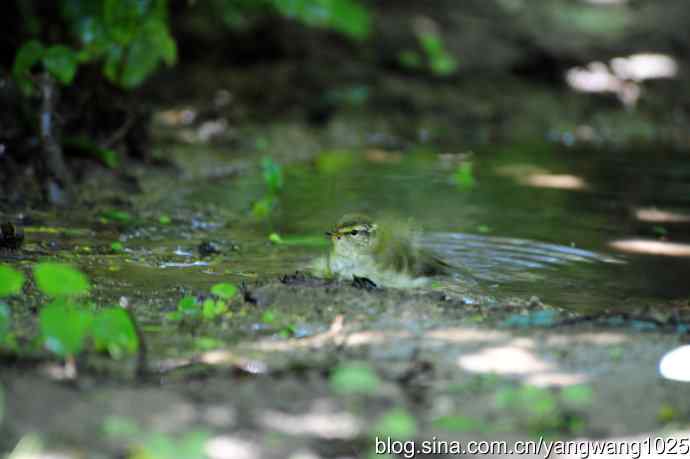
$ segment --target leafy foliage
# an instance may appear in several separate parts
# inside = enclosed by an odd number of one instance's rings
[[[263,157],[261,164],[263,177],[269,193],[275,194],[281,191],[284,185],[284,181],[282,168],[279,164],[275,163],[271,157]]]
[[[351,0],[271,0],[270,2],[275,9],[286,17],[292,17],[308,25],[332,29],[346,34],[356,39],[365,39],[369,33],[370,27],[370,17],[368,12],[359,2]]]
[[[235,285],[228,283],[219,283],[212,286],[211,291],[212,294],[222,299],[228,300],[232,298],[236,294],[238,289]]]
[[[204,452],[205,446],[211,436],[209,432],[201,431],[192,431],[179,435],[174,435],[151,431],[144,429],[134,420],[127,418],[112,416],[107,418],[103,426],[106,435],[112,439],[129,446],[135,453],[128,457],[144,459],[184,459],[202,457],[207,457]]]
[[[38,288],[46,295],[57,298],[83,295],[89,292],[90,286],[89,282],[85,275],[70,265],[51,262],[38,263],[34,268],[34,275]]]
[[[6,265],[0,265],[0,298],[20,293],[25,280],[23,273],[20,272]]]
[[[168,318],[175,321],[192,320],[202,319],[207,320],[211,320],[228,312],[229,310],[229,302],[236,294],[238,290],[234,284],[228,283],[219,283],[212,286],[211,293],[218,299],[212,298],[207,298],[202,302],[192,296],[186,296],[180,299],[177,306],[177,310],[168,314]]]
[[[379,378],[372,368],[363,362],[351,362],[340,365],[335,369],[330,378],[330,385],[335,392],[341,394],[372,394],[376,393],[381,383]]]
[[[435,76],[442,77],[449,76],[456,72],[458,65],[457,59],[446,49],[443,39],[436,25],[433,23],[418,28],[415,33],[421,53],[416,50],[407,49],[401,51],[398,55],[398,61],[402,67],[410,69],[425,69]]]
[[[565,432],[576,433],[584,427],[584,420],[571,410],[589,405],[591,401],[591,388],[583,385],[569,387],[557,394],[548,389],[529,385],[519,387],[508,387],[497,391],[495,396],[498,409],[509,410],[518,415],[520,419],[533,434],[546,435],[554,435]]]
[[[135,329],[128,314],[124,309],[117,307],[112,307],[100,311],[96,316],[92,326],[92,336],[94,341],[94,345],[97,350],[107,350],[110,355],[114,358],[121,358],[123,355],[136,352],[138,348],[138,341]]]
[[[309,26],[334,30],[357,40],[365,39],[369,34],[371,27],[371,16],[369,10],[357,0],[214,0],[214,7],[229,27],[240,28],[251,24],[256,18],[271,12],[293,19]]]
[[[329,245],[329,242],[322,236],[282,236],[277,233],[271,233],[268,238],[268,240],[277,245],[295,246],[314,247],[325,247]]]
[[[458,188],[462,190],[468,190],[474,187],[476,183],[473,174],[473,167],[472,163],[467,162],[460,165],[453,176],[453,180]]]
[[[162,62],[170,66],[175,63],[177,55],[176,45],[168,27],[168,0],[62,0],[60,10],[71,40],[79,44],[79,50],[60,44],[47,46],[35,38],[27,42],[16,53],[12,74],[26,94],[32,91],[31,69],[40,62],[44,69],[63,84],[70,84],[74,79],[79,64],[90,62],[103,62],[103,75],[112,82],[124,88],[138,87]]]
[[[414,417],[406,410],[402,408],[394,408],[384,414],[376,423],[374,427],[374,433],[380,437],[388,437],[400,440],[404,440],[412,438],[417,434],[417,423]]]
[[[274,309],[268,309],[261,316],[261,322],[269,326],[274,330],[282,337],[286,338],[294,336],[297,331],[295,324],[291,321],[290,317]]]
[[[62,302],[57,302],[42,308],[39,318],[41,332],[46,347],[52,352],[60,356],[64,357],[76,355],[82,350],[89,332],[93,319],[93,315],[88,311],[71,304],[66,304]]]
[[[32,70],[39,64],[61,84],[71,84],[81,63],[101,63],[103,75],[113,83],[127,89],[137,87],[162,64],[173,65],[177,59],[177,46],[170,29],[168,0],[60,0],[58,4],[64,31],[63,41],[75,44],[74,48],[61,43],[47,45],[34,35],[39,34],[38,18],[32,15],[25,16],[26,28],[34,37],[23,44],[16,54],[12,74],[20,87],[27,95],[33,91]],[[251,22],[250,18],[274,12],[311,26],[332,29],[356,39],[363,39],[368,36],[371,25],[370,12],[357,0],[214,0],[210,6],[232,27]]]

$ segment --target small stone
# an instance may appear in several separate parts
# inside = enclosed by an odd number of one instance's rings
[[[376,284],[371,280],[365,277],[361,277],[354,275],[353,276],[352,286],[359,289],[363,289],[369,291],[373,290],[378,288]]]
[[[199,244],[198,249],[199,254],[203,257],[221,253],[219,244],[213,241],[204,241]]]
[[[21,231],[17,231],[17,230],[13,224],[9,222],[4,222],[0,227],[0,248],[15,250],[19,249],[23,243],[24,239],[24,235]]]

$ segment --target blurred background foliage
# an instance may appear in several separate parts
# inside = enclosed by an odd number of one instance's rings
[[[194,104],[197,124],[212,120],[233,125],[289,119],[325,127],[336,114],[356,113],[362,125],[411,142],[428,141],[469,144],[493,142],[504,136],[526,139],[547,135],[569,140],[581,124],[601,138],[661,140],[687,146],[687,126],[690,122],[690,82],[684,72],[690,45],[685,32],[690,24],[690,5],[684,0],[557,0],[533,3],[523,0],[437,0],[426,2],[407,0],[101,0],[11,0],[2,4],[0,56],[0,139],[4,152],[0,183],[6,184],[28,162],[39,161],[38,173],[55,175],[38,132],[40,115],[45,114],[46,75],[56,84],[53,132],[66,157],[89,158],[111,168],[121,167],[123,156],[150,159],[150,125],[155,108]],[[651,51],[669,57],[680,70],[675,78],[662,81],[614,76],[612,62]],[[584,69],[586,76],[610,78],[611,84],[597,91],[574,87],[565,77],[572,69]],[[356,143],[352,134],[342,145]]]

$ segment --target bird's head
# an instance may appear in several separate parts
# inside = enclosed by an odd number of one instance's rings
[[[369,217],[359,214],[347,214],[338,223],[333,230],[326,233],[332,241],[335,254],[350,257],[360,255],[369,254],[374,249],[377,233],[377,225]]]

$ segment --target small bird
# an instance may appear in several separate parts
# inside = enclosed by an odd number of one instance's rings
[[[429,276],[447,274],[451,272],[453,267],[422,247],[418,241],[420,233],[411,221],[403,221],[387,218],[375,221],[363,214],[346,214],[338,223],[333,230],[326,233],[331,239],[332,248],[325,262],[325,274],[347,279],[366,278],[379,285],[394,287],[411,287],[423,285],[427,281]]]

